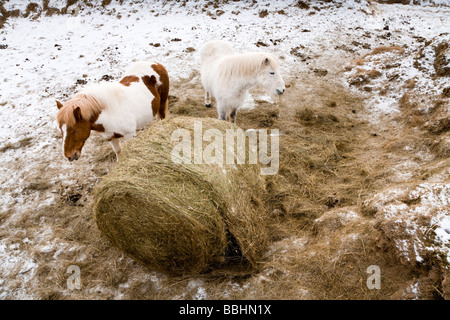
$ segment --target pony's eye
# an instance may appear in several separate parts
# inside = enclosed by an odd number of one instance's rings
[[[72,133],[72,134],[76,134],[77,131],[75,129]]]
[[[274,72],[270,72],[271,75],[274,75],[276,73]]]

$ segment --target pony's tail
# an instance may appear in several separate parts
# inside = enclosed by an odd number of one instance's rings
[[[160,119],[162,120],[167,116],[168,112],[168,99],[166,99],[165,102],[160,105],[159,114]]]

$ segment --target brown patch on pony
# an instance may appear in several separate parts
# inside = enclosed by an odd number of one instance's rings
[[[158,63],[156,63],[152,65],[152,69],[159,75],[161,84],[158,88],[159,95],[160,97],[160,101],[159,114],[161,119],[165,118],[168,112],[168,107],[169,85],[169,77],[167,71],[164,66]]]
[[[131,75],[127,75],[129,76],[126,76],[121,80],[120,81],[121,84],[125,86],[130,86],[131,83],[135,82],[139,82],[139,78],[137,76]]]
[[[160,119],[164,119],[168,112],[169,81],[169,77],[165,67],[158,63],[156,63],[151,65],[152,69],[158,74],[160,82],[160,86],[157,86],[157,81],[155,76],[143,76],[142,78],[143,82],[154,96],[155,97],[152,102],[152,110],[154,116],[159,115]]]
[[[115,132],[114,133],[111,137],[106,140],[109,141],[110,141],[114,139],[121,138],[123,137],[123,135]]]
[[[99,132],[105,132],[105,129],[103,125],[101,124],[96,124],[95,121],[92,125],[91,123],[91,130],[93,130]]]
[[[157,83],[155,76],[149,76],[147,75],[142,77],[143,82],[152,94],[153,94],[154,98],[152,101],[152,109],[154,118],[159,112],[160,108],[160,103],[161,99],[157,89],[156,86],[156,81]]]

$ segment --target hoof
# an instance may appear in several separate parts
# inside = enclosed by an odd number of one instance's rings
[[[211,108],[212,107],[211,104],[205,104],[206,109],[207,108]]]

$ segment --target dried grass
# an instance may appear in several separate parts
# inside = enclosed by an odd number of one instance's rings
[[[374,49],[370,52],[361,57],[363,58],[361,59],[365,59],[366,57],[380,54],[388,52],[394,52],[399,54],[403,54],[404,53],[404,49],[402,47],[396,46],[388,46],[390,47],[385,46],[381,46]]]

